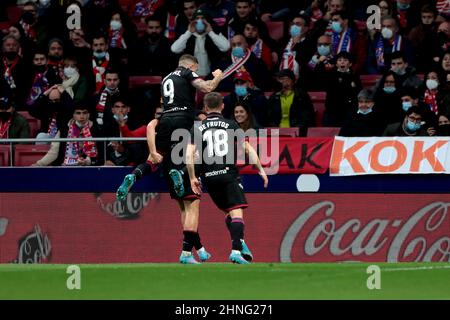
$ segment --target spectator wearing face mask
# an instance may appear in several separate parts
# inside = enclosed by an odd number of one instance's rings
[[[58,131],[61,127],[65,126],[72,116],[73,100],[66,91],[61,93],[58,89],[58,86],[52,86],[40,95],[36,101],[30,107],[29,114],[41,121],[41,128],[36,138],[55,138]]]
[[[48,88],[56,84],[61,83],[61,80],[53,68],[48,68],[48,61],[47,56],[45,51],[41,50],[37,50],[33,56],[33,70],[31,86],[29,94],[26,101],[26,106],[31,106],[41,94],[45,92]]]
[[[383,136],[388,137],[401,136],[405,137],[410,136],[428,136],[427,131],[422,128],[423,119],[421,110],[418,106],[414,106],[409,108],[401,122],[395,123],[387,126],[383,133]]]
[[[145,142],[123,142],[113,141],[107,145],[106,161],[105,165],[114,166],[136,165],[145,161],[148,155],[148,150]],[[133,131],[139,128],[140,124],[137,123],[132,116],[130,118],[130,107],[127,102],[123,97],[119,97],[113,104],[111,109],[114,120],[107,129],[108,135],[110,137],[122,137],[122,127],[127,126],[128,130]]]
[[[225,36],[227,35],[227,31],[228,23],[235,14],[235,5],[233,1],[227,0],[206,0],[204,4],[199,7],[206,15],[208,15],[213,23],[215,33],[221,34]]]
[[[171,45],[168,39],[163,34],[162,24],[159,16],[154,15],[146,19],[147,30],[145,35],[138,40],[135,51],[133,49],[132,58],[130,64],[132,74],[137,75],[158,75],[164,77],[176,67],[177,60],[174,54],[170,49]],[[160,58],[164,56],[164,60]]]
[[[425,74],[425,82],[423,90],[425,90],[421,96],[423,98],[422,103],[432,112],[436,115],[440,113],[444,113],[448,108],[450,101],[450,92],[444,89],[444,86],[440,86],[443,79],[439,75],[439,71],[433,70]]]
[[[108,50],[108,42],[106,38],[103,34],[98,34],[93,37],[92,42],[92,65],[91,70],[90,77],[94,83],[94,93],[99,94],[104,84],[106,74],[105,73],[107,69],[112,68],[113,64],[111,60],[111,56]]]
[[[400,122],[404,117],[404,112],[402,106],[400,85],[396,82],[396,75],[393,71],[389,71],[383,75],[375,89],[375,106],[379,114],[381,119],[386,126],[390,124]]]
[[[421,23],[417,26],[413,28],[409,34],[409,39],[410,39],[414,49],[416,65],[418,72],[425,72],[433,62],[433,58],[440,55],[439,42],[437,31],[437,26],[435,23],[437,15],[436,9],[429,5],[424,5],[421,10]]]
[[[10,99],[14,101],[17,106],[23,106],[28,95],[28,90],[30,86],[30,77],[25,76],[29,74],[29,69],[25,61],[19,55],[20,45],[17,39],[9,35],[3,38],[2,55],[0,66],[0,72],[1,80],[11,93]]]
[[[62,84],[57,87],[62,92],[67,92],[67,93],[75,103],[79,103],[80,101],[84,101],[88,96],[88,84],[87,80],[85,76],[80,74],[77,59],[74,57],[68,57],[64,59],[64,76]]]
[[[245,103],[249,108],[258,124],[264,127],[268,125],[268,120],[267,116],[268,108],[268,103],[264,93],[260,90],[254,87],[252,78],[248,72],[244,70],[245,71],[239,71],[235,73],[234,78],[235,90],[224,98],[224,109],[222,112],[225,118],[231,119],[233,114],[233,107],[238,104]]]
[[[62,40],[58,39],[59,38],[55,38],[50,40],[48,44],[47,61],[49,68],[53,69],[53,73],[57,76],[59,81],[56,83],[61,83],[64,76],[64,48]]]
[[[44,157],[37,161],[34,165],[37,166],[47,166],[51,165],[62,166],[87,166],[96,165],[98,157],[98,149],[96,143],[91,141],[79,142],[71,141],[69,142],[52,142],[50,149]],[[76,104],[73,109],[73,113],[71,119],[64,125],[59,128],[55,138],[89,138],[96,137],[95,127],[93,126],[93,122],[89,120],[90,114],[89,108],[87,108],[85,104]]]
[[[436,128],[435,132],[431,132],[430,136],[450,136],[450,115],[448,114],[444,114],[444,113],[438,115],[438,125]]]
[[[362,88],[362,87],[359,77],[352,72],[352,58],[350,53],[343,51],[337,55],[336,65],[336,69],[327,76],[327,86],[326,90],[327,94],[325,105],[324,123],[322,124],[326,127],[342,127],[351,114],[353,114],[356,110],[358,105],[357,101],[358,101],[357,97]]]
[[[433,59],[435,62],[440,63],[441,59],[442,56],[447,52],[450,47],[450,22],[445,21],[445,22],[440,23],[437,30],[438,46],[438,50],[435,54],[434,58]]]
[[[396,75],[397,80],[401,87],[402,88],[410,88],[417,89],[421,86],[423,82],[418,76],[415,68],[409,65],[405,58],[404,54],[401,52],[394,52],[391,57],[391,69]]]
[[[430,127],[434,127],[437,122],[437,117],[435,113],[431,111],[429,106],[422,101],[418,91],[410,88],[407,88],[402,90],[400,94],[402,102],[402,107],[404,114],[407,113],[410,108],[414,107],[419,108],[423,123],[421,124],[421,128],[427,131]]]
[[[280,70],[287,69],[293,71],[297,79],[303,83],[306,83],[309,76],[309,70],[307,66],[308,63],[314,53],[314,41],[310,34],[310,19],[305,13],[300,13],[292,16],[289,31],[289,37],[284,42],[284,49],[281,56]]]
[[[30,138],[30,129],[29,125],[27,121],[23,116],[16,112],[12,102],[7,95],[0,97],[0,139]]]
[[[382,122],[379,114],[374,106],[375,102],[374,97],[374,91],[367,89],[363,89],[358,95],[358,108],[352,112],[341,129],[339,133],[340,136],[351,137],[365,137],[380,136],[383,132],[385,127]]]
[[[317,51],[312,57],[308,64],[309,69],[312,71],[310,81],[308,87],[311,90],[315,90],[320,91],[325,89],[325,80],[331,72],[333,72],[335,67],[335,63],[331,48],[332,42],[331,37],[324,35],[318,39],[317,44]]]
[[[176,38],[178,38],[183,34],[185,33],[188,28],[190,23],[192,20],[194,14],[198,8],[197,5],[196,1],[192,0],[182,0],[180,6],[181,6],[180,10],[180,14],[177,15],[176,21],[176,25],[175,30]]]
[[[412,0],[396,0],[394,4],[396,7],[397,16],[396,17],[399,22],[400,31],[404,34],[408,34],[411,30],[414,27],[418,24],[417,17],[417,12],[421,9],[416,7]]]
[[[367,67],[368,73],[372,74],[383,73],[391,68],[391,57],[394,52],[403,52],[405,58],[409,65],[414,65],[414,57],[412,45],[408,38],[403,36],[399,32],[399,28],[396,20],[390,16],[386,16],[381,19],[382,27],[381,32],[377,34],[369,46],[367,62]]]
[[[195,13],[187,31],[174,42],[171,47],[172,52],[176,54],[190,54],[196,57],[199,63],[199,66],[197,74],[201,76],[206,76],[210,74],[214,67],[218,65],[230,47],[230,44],[224,35],[215,33],[210,23],[209,17],[206,12],[199,8]]]
[[[134,27],[122,10],[114,10],[112,14],[110,22],[108,28],[108,47],[110,51],[114,52],[115,55],[122,56],[126,56],[130,48],[136,40],[136,35]]]
[[[235,35],[231,41],[231,47],[230,58],[223,61],[219,67],[219,69],[224,70],[233,63],[241,61],[246,57],[249,57],[241,67],[241,71],[245,70],[249,73],[253,81],[255,87],[263,91],[269,91],[273,89],[274,85],[271,75],[263,61],[255,56],[253,52],[252,52],[247,56],[249,46],[244,36],[242,35]],[[221,82],[217,90],[230,92],[234,90],[233,77],[228,77]]]

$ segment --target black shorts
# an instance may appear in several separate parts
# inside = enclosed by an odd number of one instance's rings
[[[241,208],[243,209],[248,207],[247,201],[245,195],[244,190],[239,177],[232,180],[226,179],[226,180],[218,178],[209,179],[205,178],[201,179],[204,181],[210,195],[213,201],[218,208],[224,211],[229,212],[233,210]]]
[[[174,131],[178,129],[182,129],[186,130],[187,138],[188,136],[190,140],[190,131],[194,124],[194,118],[192,118],[187,115],[163,115],[160,120],[155,130],[157,134],[156,135],[156,149],[160,152],[164,154],[170,154],[171,151],[174,145],[178,143],[177,141],[171,141],[172,135]]]

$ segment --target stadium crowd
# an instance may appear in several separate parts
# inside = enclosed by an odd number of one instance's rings
[[[240,69],[222,82],[218,89],[225,97],[224,117],[235,120],[242,129],[271,127],[298,128],[299,136],[308,136],[308,129],[314,127],[333,127],[342,136],[450,136],[450,0],[444,0],[276,0],[208,0],[204,1],[182,0],[1,0],[0,5],[0,30],[2,37],[0,91],[0,138],[109,137],[133,137],[146,134],[143,126],[160,114],[160,81],[175,68],[181,54],[192,54],[199,60],[199,76],[210,80],[212,71],[218,68],[224,70],[235,61],[244,58],[248,49],[252,52]],[[34,165],[133,165],[146,159],[146,143],[111,143],[106,146],[94,142],[70,143],[53,143],[47,155]],[[82,14],[80,27],[68,28],[68,22],[75,17],[66,8],[76,5]],[[40,120],[40,129],[31,131],[28,123],[32,118]],[[367,8],[372,5],[377,5],[381,16],[374,19],[375,10],[367,14]],[[202,117],[202,96],[198,94],[198,116]],[[314,96],[318,91],[326,94],[322,102]]]

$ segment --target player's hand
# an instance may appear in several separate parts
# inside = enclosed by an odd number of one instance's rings
[[[194,193],[198,195],[201,195],[202,191],[201,188],[201,184],[197,177],[193,179],[191,179],[191,188]]]
[[[152,164],[158,164],[162,162],[163,160],[163,156],[160,154],[156,152],[150,154],[150,160]]]
[[[263,169],[260,173],[259,171],[259,174],[263,180],[264,184],[264,188],[267,188],[268,186],[268,179],[267,175]]]
[[[212,72],[212,74],[214,77],[215,78],[220,78],[218,77],[222,78],[223,74],[222,70],[218,69],[216,69],[216,70]]]

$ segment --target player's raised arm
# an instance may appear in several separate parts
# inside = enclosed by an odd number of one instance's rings
[[[250,163],[255,164],[256,164],[257,168],[258,168],[259,174],[262,178],[264,182],[264,188],[267,188],[268,184],[268,178],[266,173],[261,163],[257,153],[247,140],[246,142],[245,140],[244,145],[245,151],[248,156],[249,154]]]
[[[197,79],[192,82],[192,85],[197,89],[204,93],[209,93],[215,90],[221,81],[223,77],[223,73],[221,70],[217,69],[212,73],[214,77],[212,80],[208,80],[206,81],[202,79]]]
[[[147,125],[147,142],[149,149],[149,156],[148,160],[150,160],[153,164],[157,164],[162,162],[163,158],[157,151],[156,146],[155,139],[156,141],[156,127],[159,121],[160,120],[154,119]]]
[[[191,188],[193,192],[199,195],[201,194],[201,184],[195,174],[195,167],[194,163],[195,159],[195,153],[196,147],[194,144],[190,144],[187,146],[186,157],[186,165],[190,180],[191,184]]]

